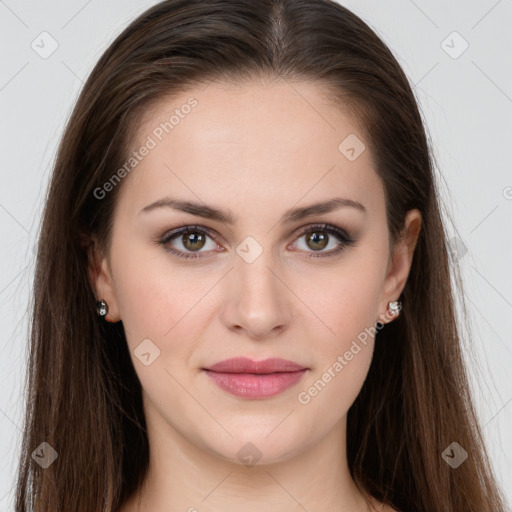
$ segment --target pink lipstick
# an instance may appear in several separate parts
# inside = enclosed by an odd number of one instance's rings
[[[204,370],[209,377],[222,389],[234,395],[251,399],[261,399],[277,395],[297,383],[308,369],[298,364],[287,360],[276,358],[267,359],[262,361],[256,361],[241,357],[222,361]]]

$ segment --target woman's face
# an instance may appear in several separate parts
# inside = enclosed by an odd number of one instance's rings
[[[383,186],[374,168],[371,153],[360,129],[328,101],[318,85],[309,83],[280,83],[236,86],[217,83],[194,89],[162,102],[147,115],[132,146],[136,154],[105,193],[121,186],[115,209],[110,253],[94,276],[97,295],[109,304],[108,321],[122,320],[135,370],[142,384],[148,431],[171,437],[190,447],[242,464],[279,462],[305,451],[334,432],[342,432],[347,412],[362,387],[372,359],[375,321],[384,318],[388,302],[398,298],[409,272],[414,244],[398,246],[393,262],[389,247]],[[214,364],[234,358],[252,359],[254,368],[231,361],[213,371]],[[288,360],[266,365],[255,364],[273,358]],[[169,232],[189,226],[189,234],[177,232],[172,239]],[[417,220],[418,212],[413,210],[407,220]]]

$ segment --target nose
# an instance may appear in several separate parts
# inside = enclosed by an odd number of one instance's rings
[[[263,340],[276,337],[286,329],[290,322],[293,293],[289,289],[273,263],[272,259],[264,252],[252,263],[247,262],[242,258],[235,258],[234,267],[229,274],[224,305],[222,312],[222,320],[228,329],[236,331],[245,337],[257,340]]]

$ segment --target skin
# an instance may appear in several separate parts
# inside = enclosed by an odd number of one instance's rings
[[[319,84],[278,82],[229,85],[215,82],[162,101],[146,115],[132,148],[140,148],[155,127],[193,96],[199,103],[123,180],[116,203],[110,251],[104,255],[98,249],[89,269],[97,299],[105,299],[110,309],[106,321],[122,320],[135,369],[141,382],[150,446],[150,471],[142,490],[131,497],[122,511],[259,511],[264,507],[269,512],[315,510],[362,512],[370,510],[349,474],[346,455],[346,417],[365,380],[373,355],[374,337],[370,336],[359,352],[307,404],[299,403],[298,394],[309,389],[366,328],[394,320],[386,313],[388,302],[397,299],[406,284],[422,219],[417,209],[407,213],[403,239],[390,251],[383,188],[368,147],[352,162],[337,147],[350,133],[365,141],[357,124],[330,103]],[[200,369],[236,355],[259,360],[277,356],[300,363],[309,369],[298,384],[269,399],[238,398],[217,387]],[[166,196],[203,203],[232,213],[238,220],[232,225],[163,207],[140,213],[144,207]],[[199,259],[181,260],[154,241],[172,229],[196,224],[212,229],[202,245],[184,245],[180,234],[170,243],[177,251],[202,253]],[[362,202],[367,212],[348,207],[285,224],[279,220],[286,210],[328,200],[338,196]],[[329,238],[328,246],[320,246],[299,232],[315,223],[328,223],[345,230],[357,241],[336,255],[307,259],[306,255],[331,252],[342,243],[333,233],[318,231]],[[247,236],[254,237],[263,252],[250,264],[235,251]],[[160,355],[146,367],[133,352],[147,338],[160,350]],[[257,465],[245,465],[236,454],[249,441],[262,453]],[[373,499],[373,510],[392,511]]]

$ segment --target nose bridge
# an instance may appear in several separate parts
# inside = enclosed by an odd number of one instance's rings
[[[238,298],[242,299],[246,296],[250,296],[254,299],[262,298],[267,302],[275,300],[275,296],[278,291],[276,285],[276,278],[274,274],[271,270],[275,264],[271,248],[265,247],[252,236],[248,236],[236,247],[237,257],[234,270],[234,278],[240,283],[242,296]]]
[[[285,304],[286,300],[284,294],[286,288],[277,276],[279,272],[275,269],[275,262],[271,248],[264,248],[255,238],[249,236],[237,246],[236,251],[238,256],[235,260],[233,270],[230,274],[233,283],[229,309],[231,313],[229,318],[225,319],[228,323],[241,327],[248,331],[251,336],[262,336],[279,326],[288,322],[288,315]]]

